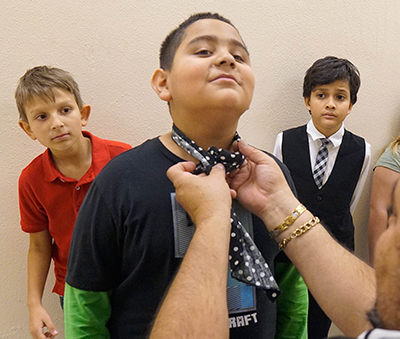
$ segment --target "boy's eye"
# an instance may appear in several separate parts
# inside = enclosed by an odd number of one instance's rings
[[[232,56],[236,59],[235,60],[242,62],[244,62],[245,61],[243,57],[240,55],[234,55]]]
[[[47,114],[41,113],[43,114],[39,114],[34,118],[37,120],[45,120],[47,116],[45,115]]]
[[[198,51],[194,54],[198,55],[207,56],[211,55],[211,51],[207,50],[202,50]]]
[[[322,93],[318,93],[315,95],[319,98],[324,98],[324,94]]]
[[[67,107],[66,107],[62,109],[62,113],[67,114],[71,112],[71,108]]]
[[[337,96],[338,100],[344,100],[345,98],[345,96],[343,95],[339,95]]]

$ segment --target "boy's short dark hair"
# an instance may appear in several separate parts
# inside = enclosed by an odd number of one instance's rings
[[[352,104],[355,104],[357,100],[357,94],[360,87],[360,74],[358,70],[349,60],[335,57],[333,56],[328,56],[314,62],[314,64],[308,69],[304,78],[303,87],[303,98],[309,98],[315,86],[329,84],[339,80],[348,80],[350,91],[350,100]]]
[[[81,109],[83,105],[78,85],[77,84],[70,73],[59,68],[43,66],[38,66],[28,70],[20,79],[15,94],[16,102],[20,116],[20,119],[27,122],[27,118],[25,108],[24,106],[35,97],[38,97],[45,100],[49,99],[53,101],[55,100],[54,95],[54,89],[57,88],[64,90],[74,95],[77,105]]]
[[[216,13],[205,12],[191,15],[190,17],[180,24],[177,28],[170,32],[163,42],[161,46],[159,59],[160,63],[160,68],[166,70],[171,70],[175,54],[180,45],[182,41],[187,27],[199,20],[208,19],[214,19],[222,21],[229,24],[237,30],[235,26],[231,22],[231,21]]]

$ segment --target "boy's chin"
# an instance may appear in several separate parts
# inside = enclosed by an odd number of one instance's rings
[[[233,119],[238,119],[248,110],[239,106],[233,105],[222,105],[220,108],[220,110],[222,114],[225,118],[229,117]]]
[[[219,99],[218,102],[217,106],[221,108],[221,109],[225,109],[231,111],[235,111],[239,113],[240,115],[242,114],[249,109],[250,105],[250,102],[244,102],[241,100],[237,100],[237,98],[233,96],[226,96],[226,97]]]

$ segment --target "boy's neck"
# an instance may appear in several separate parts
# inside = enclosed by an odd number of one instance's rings
[[[195,142],[201,147],[206,150],[210,147],[213,146],[220,148],[231,150],[231,148],[236,130],[236,124],[233,128],[229,129],[213,129],[215,130],[207,129],[203,129],[202,131],[190,129],[189,130],[181,127],[182,126],[177,126],[187,137]],[[199,161],[191,156],[183,149],[174,142],[171,136],[171,132],[161,135],[160,140],[164,145],[167,148],[173,153],[183,159],[187,161],[193,161],[197,163]]]
[[[183,118],[178,117],[177,119],[173,119],[175,126],[181,131],[190,139],[196,142],[196,144],[205,149],[207,149],[212,146],[219,148],[227,149],[231,146],[238,124],[238,119],[226,118],[222,118],[223,116],[228,117],[234,113],[230,112],[215,112],[215,114],[204,114],[204,112],[200,112],[196,114],[191,115],[185,114]],[[206,116],[212,117],[207,119]],[[185,117],[191,117],[188,119]],[[198,119],[195,117],[201,117]]]
[[[82,137],[76,145],[71,149],[67,151],[59,152],[55,152],[51,150],[52,159],[56,167],[64,176],[78,180],[85,174],[90,167],[92,162],[92,148],[91,139],[82,135]]]

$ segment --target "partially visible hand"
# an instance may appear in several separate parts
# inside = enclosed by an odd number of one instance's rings
[[[279,214],[275,216],[277,211],[289,209],[293,207],[293,203],[287,209],[286,206],[291,200],[296,200],[288,185],[286,180],[280,168],[274,159],[263,152],[249,146],[241,140],[238,144],[240,150],[246,157],[246,161],[239,170],[229,175],[227,180],[231,188],[237,192],[237,198],[244,207],[264,220],[266,216],[270,227],[273,227],[280,223],[282,216]]]
[[[217,216],[221,213],[225,215],[230,212],[231,203],[236,194],[233,190],[230,190],[225,178],[225,169],[221,164],[215,165],[208,176],[204,175],[195,175],[191,174],[196,165],[190,162],[182,162],[173,166],[167,171],[167,175],[174,185],[176,190],[176,198],[190,216],[195,224],[199,225],[208,218]]]
[[[30,308],[29,313],[29,320],[30,332],[33,338],[37,339],[54,338],[59,334],[49,315],[47,311],[41,305],[34,308]]]

